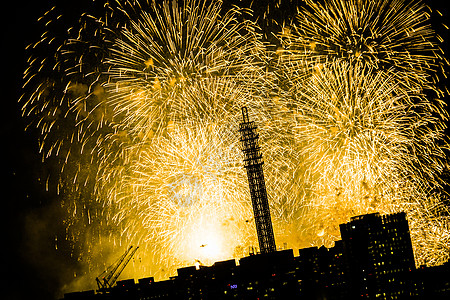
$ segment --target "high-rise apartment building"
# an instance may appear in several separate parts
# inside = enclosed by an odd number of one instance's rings
[[[340,225],[341,236],[344,246],[344,252],[348,261],[350,281],[352,286],[351,289],[355,296],[364,298],[393,299],[403,298],[409,296],[408,283],[405,276],[407,272],[415,269],[415,264],[408,223],[405,213],[399,213],[381,216],[379,213],[375,213],[353,217],[350,222]]]

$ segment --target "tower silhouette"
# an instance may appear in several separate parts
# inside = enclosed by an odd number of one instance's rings
[[[241,144],[244,157],[244,166],[247,172],[251,198],[253,209],[259,245],[261,253],[268,253],[275,252],[276,248],[270,213],[267,194],[264,177],[263,168],[264,163],[258,142],[259,136],[256,131],[256,126],[253,121],[249,121],[248,112],[247,107],[242,107],[243,121],[240,125],[239,131],[241,135]]]

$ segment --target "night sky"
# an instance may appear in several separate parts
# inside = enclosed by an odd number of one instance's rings
[[[21,89],[23,82],[22,77],[28,55],[24,49],[27,45],[38,40],[42,32],[42,27],[37,25],[37,19],[56,3],[69,20],[74,19],[89,7],[91,0],[74,0],[57,1],[43,0],[27,1],[13,1],[3,6],[2,26],[3,80],[2,86],[4,93],[1,100],[5,105],[1,133],[3,166],[2,167],[2,201],[4,205],[2,211],[2,228],[7,240],[2,243],[6,253],[2,261],[6,268],[6,284],[2,285],[1,299],[23,299],[31,297],[35,299],[56,299],[62,295],[57,293],[64,284],[71,280],[77,269],[77,263],[65,246],[63,241],[58,241],[58,249],[55,249],[55,237],[64,232],[64,227],[59,199],[55,193],[45,191],[45,179],[51,171],[46,165],[41,163],[41,155],[38,150],[37,129],[29,128],[26,132],[27,121],[22,118],[18,99],[22,93]],[[444,15],[441,21],[450,26],[448,6],[449,0],[426,1],[432,7],[440,10]],[[444,48],[448,50],[449,30],[442,30],[441,34],[447,42]]]
[[[17,102],[22,93],[22,76],[29,53],[24,50],[26,46],[37,41],[42,33],[42,26],[38,26],[37,19],[56,4],[69,19],[75,19],[87,8],[91,1],[83,0],[71,1],[27,0],[25,1],[14,1],[3,10],[2,23],[2,49],[5,74],[2,86],[6,93],[2,98],[5,107],[1,135],[2,145],[1,149],[4,160],[2,171],[3,209],[1,214],[7,217],[2,219],[2,227],[6,236],[6,242],[4,242],[7,282],[4,286],[1,299],[31,299],[55,299],[64,296],[58,293],[62,286],[72,279],[77,265],[75,259],[70,257],[70,251],[64,247],[64,242],[58,244],[58,249],[55,248],[55,236],[61,236],[64,230],[60,200],[53,191],[47,192],[42,178],[46,178],[51,171],[42,161],[42,157],[38,150],[38,133],[35,128],[24,129],[29,123],[21,117],[21,104]]]

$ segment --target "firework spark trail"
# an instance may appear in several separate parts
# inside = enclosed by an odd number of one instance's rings
[[[315,151],[310,152],[308,146],[300,152],[301,156],[309,155],[308,161],[312,163],[312,173],[324,173],[321,158],[328,157],[334,161],[342,163],[348,157],[357,163],[362,155],[374,167],[378,166],[377,160],[382,159],[390,169],[403,170],[407,173],[413,173],[412,169],[417,168],[414,155],[410,149],[422,143],[422,137],[415,134],[414,130],[420,127],[423,122],[427,121],[424,116],[431,113],[427,109],[427,102],[422,95],[409,95],[399,92],[396,84],[382,73],[372,74],[370,70],[351,67],[345,63],[339,63],[326,67],[310,78],[301,89],[293,92],[296,98],[293,102],[297,121],[295,128],[296,141],[305,144],[319,142],[314,146]],[[326,164],[329,172],[334,172],[336,166]],[[356,165],[352,173],[357,172],[361,167]],[[434,147],[431,138],[429,147]],[[351,143],[357,141],[357,148]],[[386,174],[393,174],[391,170]],[[313,165],[318,163],[319,167]]]
[[[120,224],[126,224],[127,228],[125,235],[148,248],[148,252],[161,259],[153,264],[163,264],[165,269],[180,266],[195,258],[205,263],[212,263],[214,259],[223,258],[242,254],[252,240],[249,233],[252,228],[247,221],[251,219],[251,213],[245,177],[239,162],[241,158],[236,133],[240,115],[240,108],[247,103],[246,91],[226,78],[212,78],[200,80],[186,88],[180,94],[183,102],[176,105],[169,115],[171,120],[168,124],[165,134],[154,136],[146,141],[129,146],[126,150],[129,161],[126,166],[127,172],[112,186],[101,188],[110,192],[107,200],[121,207],[112,217]],[[205,241],[200,244],[201,237],[213,234],[206,229],[215,231],[216,240],[220,236],[220,247],[216,246],[216,253],[209,253],[209,257],[200,254],[199,250],[208,250],[207,246],[200,248],[201,244],[214,245]]]
[[[345,222],[350,216],[375,211],[386,213],[405,210],[411,218],[413,242],[417,263],[443,263],[450,255],[445,245],[449,239],[449,212],[443,201],[435,198],[446,198],[440,176],[445,164],[447,144],[444,132],[447,113],[441,100],[427,97],[425,91],[431,89],[443,96],[434,81],[445,62],[437,53],[439,48],[432,40],[434,33],[429,24],[429,16],[421,2],[385,1],[332,1],[321,3],[307,1],[293,26],[283,28],[279,36],[286,50],[277,50],[279,67],[273,69],[282,84],[280,88],[286,92],[281,105],[291,112],[293,136],[299,159],[293,172],[303,174],[293,181],[304,189],[303,193],[308,195],[303,203],[311,208],[305,215],[306,220],[317,220],[310,228],[318,234],[309,238],[315,245],[328,244],[338,238],[338,224]],[[295,189],[295,185],[289,185],[285,190]]]
[[[246,220],[251,218],[250,202],[242,200],[246,186],[240,165],[235,162],[239,155],[237,145],[232,135],[225,139],[223,125],[200,126],[197,122],[193,128],[175,126],[167,139],[163,138],[151,146],[150,152],[144,152],[136,166],[129,183],[134,189],[133,196],[136,200],[131,203],[127,203],[127,207],[135,207],[142,216],[132,218],[136,228],[143,226],[145,230],[135,230],[144,234],[144,239],[158,240],[165,245],[164,250],[170,252],[169,257],[176,257],[181,261],[188,261],[201,250],[200,245],[214,245],[205,234],[211,235],[211,229],[215,237],[221,241],[220,253],[210,257],[194,257],[205,263],[212,263],[214,259],[232,257],[235,248],[246,248],[250,234],[242,230]]]
[[[98,142],[113,131],[113,114],[106,104],[106,93],[101,85],[103,65],[105,54],[99,45],[103,45],[103,32],[96,30],[83,30],[87,28],[99,29],[100,22],[85,14],[81,16],[79,24],[68,29],[65,23],[67,19],[58,13],[56,8],[52,8],[38,21],[44,24],[44,32],[39,41],[28,46],[31,55],[28,61],[29,66],[24,73],[24,94],[22,98],[24,116],[30,120],[30,126],[36,126],[40,133],[39,140],[40,151],[49,169],[49,176],[43,179],[46,183],[46,189],[57,193],[61,199],[61,208],[67,212],[64,218],[65,236],[60,236],[57,240],[67,240],[75,256],[84,257],[88,266],[93,260],[88,244],[95,245],[99,234],[99,227],[104,227],[102,231],[108,231],[108,227],[102,219],[105,210],[100,202],[95,201],[94,192],[99,164]]]
[[[186,1],[183,6],[178,6],[175,1],[165,1],[161,7],[152,2],[151,13],[139,12],[137,20],[130,20],[130,24],[124,28],[112,47],[112,57],[108,60],[110,81],[107,87],[113,91],[110,101],[117,114],[125,114],[124,121],[131,133],[146,137],[164,131],[169,121],[168,113],[172,110],[172,105],[191,104],[178,99],[184,89],[203,77],[229,77],[244,73],[248,68],[253,69],[257,62],[252,58],[262,46],[250,23],[246,21],[239,21],[238,16],[243,13],[235,9],[229,11],[222,16],[220,13],[221,1]]]
[[[409,88],[418,89],[426,88],[436,89],[433,83],[438,79],[437,74],[443,70],[444,55],[437,42],[440,37],[435,34],[430,22],[430,9],[421,1],[413,1],[395,0],[389,1],[379,0],[373,1],[351,0],[331,0],[320,2],[307,0],[305,5],[301,7],[295,23],[291,26],[286,26],[280,35],[281,40],[291,60],[309,60],[312,67],[332,61],[341,60],[369,65],[375,69],[384,70],[394,68],[394,73],[399,81]],[[441,91],[435,90],[441,95]]]
[[[328,244],[338,236],[338,225],[346,221],[353,215],[375,212],[390,213],[400,210],[406,211],[411,216],[426,215],[427,220],[448,212],[442,202],[436,206],[434,212],[427,212],[424,207],[429,208],[429,198],[436,187],[440,187],[439,182],[431,181],[435,166],[445,155],[434,142],[443,133],[433,132],[438,136],[434,139],[427,140],[413,133],[429,114],[426,99],[417,94],[414,107],[402,98],[411,96],[396,92],[398,85],[381,73],[372,74],[368,69],[355,69],[346,62],[329,66],[315,75],[296,93],[296,137],[298,151],[303,158],[299,169],[310,171],[312,178],[308,180],[314,183],[310,188],[315,194],[310,200],[311,214],[315,216],[319,213],[324,221],[319,225],[319,243]],[[437,256],[433,245],[435,241],[421,239],[416,235],[414,242],[418,261],[423,262],[423,258],[433,255],[435,259],[445,257],[441,250]],[[417,150],[418,144],[435,153],[434,162],[428,161],[421,165]],[[444,234],[439,239],[445,238],[446,226],[434,228]],[[413,226],[412,231],[416,232],[430,229]],[[429,243],[429,247],[425,250],[419,244]]]
[[[55,48],[53,59],[38,57],[30,61],[26,87],[33,92],[25,97],[24,114],[32,116],[42,131],[42,151],[46,157],[61,157],[60,164],[63,171],[58,185],[65,198],[64,205],[68,212],[68,231],[75,243],[85,243],[79,254],[92,263],[91,270],[108,261],[97,262],[91,253],[94,246],[107,247],[111,242],[115,244],[144,243],[153,264],[150,272],[158,274],[158,269],[165,269],[172,275],[175,268],[198,259],[206,263],[219,259],[243,254],[251,239],[249,209],[245,196],[245,180],[238,180],[239,171],[245,174],[236,164],[237,138],[230,129],[237,126],[240,107],[247,104],[257,119],[265,119],[251,102],[255,97],[237,84],[260,67],[255,61],[262,46],[251,22],[241,19],[247,12],[236,7],[222,13],[221,2],[186,0],[179,6],[176,1],[164,1],[162,5],[152,3],[107,3],[107,17],[98,19],[83,13],[78,27],[70,30]],[[46,47],[45,39],[33,45],[33,49]],[[234,156],[228,157],[227,150],[231,148]],[[160,271],[162,279],[168,276]]]
[[[199,134],[219,121],[232,129],[237,122],[236,113],[230,122],[230,113],[239,111],[239,107],[251,98],[251,94],[244,94],[235,87],[239,75],[244,75],[257,66],[252,58],[262,46],[248,21],[238,22],[237,17],[243,12],[233,9],[220,16],[221,2],[187,1],[179,7],[175,2],[166,1],[161,7],[152,2],[150,12],[138,11],[136,15],[113,42],[111,58],[107,61],[109,82],[106,86],[111,95],[109,103],[122,121],[118,127],[134,138],[130,146],[120,147],[126,149],[126,169],[131,170],[126,174],[121,173],[124,169],[119,165],[120,178],[129,178],[129,181],[109,182],[110,186],[100,189],[109,191],[108,201],[123,207],[110,217],[126,227],[126,235],[141,235],[133,240],[145,241],[155,257],[160,257],[159,264],[171,264],[170,269],[192,261],[201,244],[186,244],[205,234],[204,230],[198,230],[195,236],[193,228],[199,224],[195,219],[201,217],[205,228],[224,227],[216,224],[220,219],[229,220],[232,207],[237,212],[244,212],[235,206],[241,205],[243,192],[237,196],[236,191],[242,191],[243,185],[238,189],[228,185],[220,191],[216,190],[214,199],[221,202],[210,201],[211,188],[219,186],[205,183],[206,177],[196,177],[187,170],[185,175],[174,170],[184,168],[177,163],[182,155],[189,155],[169,142],[159,143],[160,139],[167,140],[167,135],[173,139],[173,129],[181,126]],[[195,194],[201,190],[202,200],[191,205],[189,210],[172,206],[183,198],[173,191],[179,189]],[[223,142],[207,140],[192,139],[192,133],[186,133],[190,138],[189,143],[198,148],[208,147],[212,156],[214,147],[225,147]],[[243,242],[242,230],[232,239],[226,239],[232,250],[237,247],[246,248],[248,243],[248,234]],[[143,147],[153,155],[162,157],[161,161],[146,159],[144,165],[141,154],[136,154],[132,151]],[[204,163],[203,168],[214,170],[218,179],[220,170],[211,166],[211,158],[207,163],[196,157],[196,164]],[[209,253],[211,257],[205,257],[201,260],[208,263],[222,255]],[[226,194],[232,191],[225,188],[232,188],[235,203],[230,203]],[[233,139],[234,135],[229,131],[226,136],[219,132],[222,140]],[[235,169],[227,178],[232,182],[236,181]],[[109,167],[105,166],[105,177],[110,178]],[[230,236],[229,231],[221,231],[221,236]],[[234,215],[235,225],[242,218]],[[173,172],[177,172],[175,177],[166,177]],[[180,146],[188,141],[182,140],[176,145]],[[217,212],[216,218],[209,217],[213,212]],[[182,154],[176,156],[172,153],[177,150]],[[175,179],[180,180],[179,185],[175,184]],[[165,170],[163,174],[154,170]],[[188,194],[188,198],[199,198]],[[170,210],[166,215],[161,212]]]
[[[423,5],[416,1],[409,5],[397,0],[390,6],[383,1],[327,1],[322,5],[308,0],[294,27],[284,27],[279,36],[284,49],[268,53],[255,24],[246,19],[251,10],[235,7],[224,11],[221,1],[188,0],[179,2],[167,0],[161,4],[133,1],[108,3],[101,19],[83,13],[78,24],[59,39],[51,38],[51,27],[32,48],[33,53],[25,77],[24,113],[41,132],[41,151],[49,162],[56,158],[62,174],[58,182],[67,212],[67,239],[83,245],[79,253],[89,262],[91,271],[108,263],[106,255],[109,245],[141,244],[142,262],[130,276],[156,276],[162,279],[174,274],[175,268],[198,261],[208,264],[221,259],[243,256],[248,246],[256,244],[247,187],[237,135],[241,106],[248,106],[251,117],[258,125],[275,233],[279,244],[286,242],[292,248],[327,245],[338,239],[338,225],[355,214],[377,211],[387,213],[403,210],[408,212],[417,262],[437,264],[448,259],[449,213],[439,200],[443,182],[438,180],[445,161],[443,130],[446,116],[444,104],[428,98],[423,90],[431,88],[439,92],[432,82],[442,64]],[[57,20],[51,11],[46,17]],[[55,54],[48,54],[49,43]]]

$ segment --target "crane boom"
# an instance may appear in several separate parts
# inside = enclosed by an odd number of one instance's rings
[[[117,260],[96,278],[97,285],[100,291],[102,290],[113,287],[118,278],[126,266],[137,251],[139,247],[130,246],[125,253],[120,256],[118,260]]]
[[[115,283],[122,272],[131,259],[134,255],[136,251],[137,251],[139,247],[135,247],[131,252],[130,254],[125,257],[123,263],[119,266],[118,270],[114,276],[113,277],[111,282]]]

